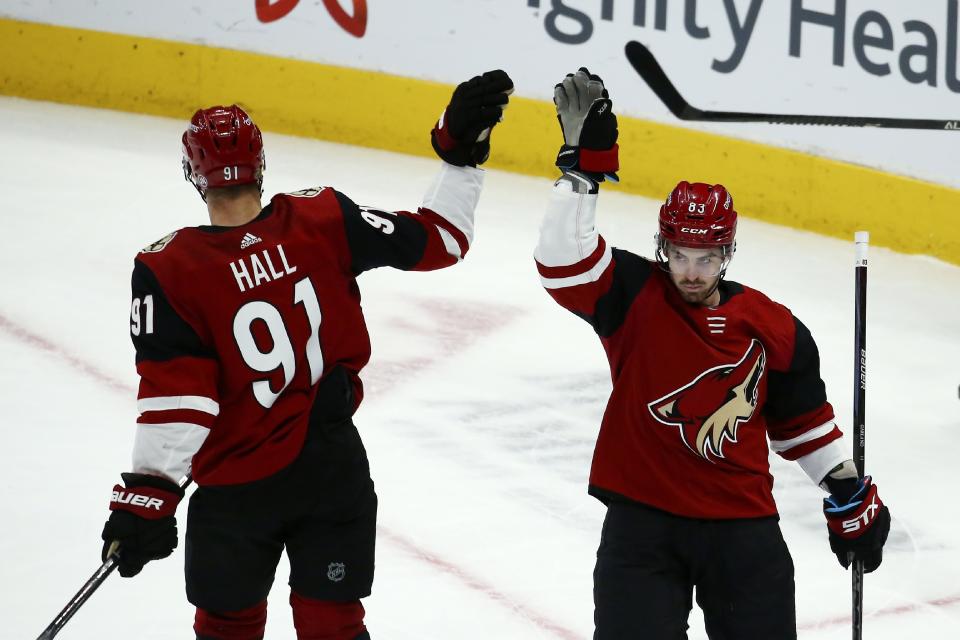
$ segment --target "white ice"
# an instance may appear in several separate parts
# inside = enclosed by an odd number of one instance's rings
[[[551,182],[490,170],[479,208],[476,243],[463,265],[424,275],[383,270],[360,277],[375,355],[365,373],[368,395],[356,419],[368,449],[381,504],[375,592],[366,602],[370,630],[377,640],[590,638],[592,631],[591,573],[604,508],[585,492],[593,442],[610,384],[604,354],[588,325],[555,305],[540,287],[531,255]],[[135,251],[174,229],[205,222],[205,209],[180,171],[180,121],[0,98],[0,169],[3,197],[0,232],[0,523],[0,638],[34,639],[99,565],[100,537],[110,489],[128,467],[135,413],[133,351],[128,337],[129,275]],[[960,437],[960,267],[873,247],[870,260],[867,464],[895,517],[882,568],[866,578],[865,637],[872,639],[955,638],[960,634],[960,525],[955,468]],[[842,425],[850,424],[853,362],[853,246],[847,243],[743,218],[730,277],[760,289],[787,305],[810,327],[821,348],[822,372]],[[270,193],[331,184],[362,203],[390,209],[416,208],[438,161],[268,134],[266,187]],[[782,527],[795,560],[800,638],[812,640],[849,638],[850,580],[828,549],[818,491],[794,464],[773,458]],[[125,638],[191,638],[192,609],[184,597],[180,551],[131,580],[112,575],[59,635],[66,640]],[[612,192],[601,194],[600,228],[611,243],[650,255],[657,202]],[[267,638],[293,638],[284,559],[271,596]],[[706,638],[696,609],[690,617],[692,639]],[[922,202],[904,214],[924,230]]]

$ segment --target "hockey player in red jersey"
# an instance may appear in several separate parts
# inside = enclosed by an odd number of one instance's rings
[[[721,184],[679,182],[660,209],[655,261],[609,246],[594,227],[599,184],[617,175],[617,123],[602,79],[583,68],[556,85],[555,102],[565,141],[556,161],[563,173],[553,189],[534,256],[543,285],[555,301],[591,324],[608,356],[613,387],[601,424],[590,475],[589,492],[608,506],[594,572],[595,640],[684,639],[695,588],[710,639],[777,640],[796,637],[793,565],[779,528],[768,462],[769,449],[798,464],[809,477],[831,494],[823,503],[831,547],[845,568],[853,557],[864,562],[866,572],[878,568],[891,519],[870,478],[858,478],[820,379],[818,350],[809,331],[789,310],[754,289],[724,279],[736,247],[736,214],[732,197]]]
[[[182,138],[184,173],[206,203],[211,225],[183,228],[144,248],[133,261],[131,330],[140,382],[132,469],[114,489],[110,516],[103,530],[103,557],[115,552],[121,576],[135,576],[148,561],[169,556],[177,545],[175,510],[184,493],[176,481],[190,472],[197,485],[188,508],[185,545],[186,596],[197,607],[194,628],[198,640],[263,638],[266,618],[266,600],[281,553],[285,550],[290,560],[290,602],[299,639],[368,640],[360,598],[371,593],[377,501],[363,445],[351,418],[364,396],[359,374],[371,356],[356,277],[366,270],[386,266],[404,270],[434,270],[454,265],[466,255],[473,236],[474,216],[490,146],[490,131],[500,119],[513,83],[498,69],[460,84],[431,135],[442,164],[417,212],[379,210],[359,206],[331,186],[276,195],[262,207],[263,145],[260,130],[238,105],[197,110]]]

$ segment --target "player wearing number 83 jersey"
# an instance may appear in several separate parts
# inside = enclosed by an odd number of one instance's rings
[[[879,566],[891,518],[869,477],[861,479],[841,437],[820,371],[819,351],[809,330],[786,308],[756,290],[724,279],[736,248],[737,213],[732,195],[720,184],[680,181],[660,208],[655,261],[608,245],[595,224],[600,185],[618,170],[618,129],[611,98],[600,77],[582,68],[555,85],[555,102],[564,140],[557,162],[563,173],[554,186],[534,254],[541,282],[555,302],[590,323],[608,357],[612,388],[600,426],[590,474],[589,493],[607,505],[594,574],[594,640],[674,640],[686,637],[695,592],[710,640],[796,640],[794,566],[780,531],[769,465],[770,450],[797,464],[813,481],[832,494],[824,503],[832,549],[846,567],[853,556],[870,572]]]
[[[206,202],[212,225],[183,228],[144,248],[134,260],[130,325],[140,380],[133,468],[114,489],[110,518],[103,531],[104,558],[114,553],[122,576],[136,575],[146,562],[170,555],[177,542],[174,512],[184,492],[175,482],[189,472],[198,485],[190,500],[185,547],[187,597],[197,608],[194,627],[198,640],[263,637],[267,595],[282,551],[290,557],[290,597],[298,638],[368,639],[360,600],[371,591],[377,502],[366,456],[352,417],[364,395],[360,375],[370,356],[370,343],[361,307],[357,276],[377,266],[422,271],[452,266],[465,257],[473,237],[473,217],[484,177],[477,165],[489,156],[490,130],[498,122],[512,85],[505,72],[489,72],[459,86],[432,136],[442,164],[417,211],[381,211],[360,206],[334,188],[320,187],[277,195],[261,208],[263,157],[261,132],[239,106],[198,110],[183,137],[185,175]]]

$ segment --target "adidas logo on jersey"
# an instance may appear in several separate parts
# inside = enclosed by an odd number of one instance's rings
[[[263,241],[258,237],[249,233],[246,233],[243,238],[240,247],[241,249],[245,249],[250,246]]]

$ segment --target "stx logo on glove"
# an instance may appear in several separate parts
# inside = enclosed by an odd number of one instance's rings
[[[142,507],[146,509],[155,509],[159,511],[163,508],[164,500],[157,498],[122,490],[115,490],[112,492],[111,503],[111,507],[114,503],[138,507]]]
[[[890,529],[891,518],[889,510],[880,498],[870,476],[866,476],[857,482],[858,491],[848,499],[839,499],[833,495],[824,500],[824,513],[827,520],[831,550],[835,553],[842,567],[847,568],[855,561],[863,562],[863,572],[870,573],[882,563],[882,550]]]
[[[876,512],[881,508],[877,503],[877,495],[873,494],[870,504],[865,506],[862,512],[852,519],[841,521],[842,530],[842,534],[854,534],[861,529],[869,526]]]

